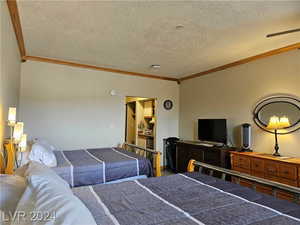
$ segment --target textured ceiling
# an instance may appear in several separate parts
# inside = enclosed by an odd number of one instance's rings
[[[42,1],[22,0],[18,2],[27,55],[40,56],[130,71],[144,73],[149,73],[177,78],[199,72],[237,60],[295,43],[300,41],[300,32],[272,38],[265,38],[266,34],[300,27],[300,1],[181,1],[82,1]],[[155,71],[149,67],[153,64],[160,64],[161,68]],[[176,30],[176,25],[184,25],[183,29]]]

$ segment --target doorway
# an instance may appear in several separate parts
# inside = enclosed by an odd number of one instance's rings
[[[151,149],[155,149],[156,143],[156,98],[130,97],[126,97],[126,107],[125,130],[125,140],[127,143],[134,144],[141,147]]]

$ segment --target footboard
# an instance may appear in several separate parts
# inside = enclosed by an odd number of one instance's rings
[[[151,149],[144,148],[139,146],[127,143],[124,143],[122,146],[123,149],[127,150],[131,148],[132,149],[134,149],[135,153],[140,155],[144,157],[147,157],[147,154],[149,154],[152,156],[153,160],[152,166],[155,172],[155,176],[157,177],[161,176],[161,172],[160,161],[161,152],[156,151]]]
[[[256,184],[259,184],[267,186],[272,188],[272,192],[273,196],[276,196],[277,191],[284,191],[289,193],[294,196],[293,197],[293,201],[297,203],[300,203],[300,188],[276,182],[253,176],[243,173],[219,167],[204,163],[193,160],[190,160],[188,166],[187,171],[190,172],[195,172],[195,167],[199,168],[198,172],[202,172],[203,168],[205,168],[209,171],[209,175],[213,175],[215,171],[221,173],[222,175],[222,179],[225,180],[227,175],[228,176],[234,177],[237,179],[239,184],[240,179],[244,179],[253,182],[252,188],[256,191]]]

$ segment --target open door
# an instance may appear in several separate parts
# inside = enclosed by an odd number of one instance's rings
[[[131,143],[144,148],[155,149],[156,139],[156,99],[152,98],[134,97],[126,97],[126,122],[125,135],[125,139],[127,143]]]
[[[125,141],[128,143],[132,144],[136,144],[136,117],[135,113],[136,103],[134,102],[129,102],[127,103],[126,104],[126,126]]]

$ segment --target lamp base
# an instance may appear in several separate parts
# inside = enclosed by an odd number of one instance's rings
[[[278,152],[274,152],[273,155],[273,156],[277,156],[277,157],[281,156]]]

